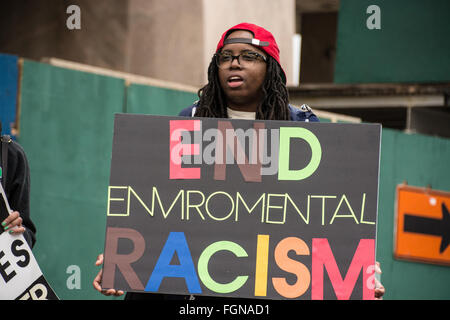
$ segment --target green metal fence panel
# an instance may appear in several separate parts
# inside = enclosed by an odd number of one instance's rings
[[[107,188],[108,184],[113,132],[113,117],[114,113],[123,111],[125,85],[124,80],[60,68],[41,63],[24,60],[20,96],[21,105],[20,136],[19,141],[25,149],[31,167],[31,216],[37,227],[37,242],[33,251],[44,274],[60,299],[99,299],[103,296],[92,289],[92,281],[98,270],[94,265],[97,255],[103,251],[105,231]]]
[[[197,93],[188,92],[165,88],[136,84],[132,84],[127,87],[127,96],[126,113],[139,113],[157,115],[177,115],[183,109],[193,104],[198,98]]]
[[[337,43],[334,82],[339,83],[403,82],[450,82],[450,61],[449,57],[450,47],[448,36],[450,29],[450,20],[447,15],[450,10],[450,2],[446,0],[425,1],[421,0],[341,0],[338,20]],[[379,29],[371,28],[378,24]],[[378,10],[374,8],[369,6],[377,6]]]
[[[450,299],[450,267],[398,260],[393,258],[395,205],[396,195],[396,186],[405,182],[412,186],[425,187],[429,186],[437,190],[450,191],[450,139],[440,138],[416,134],[406,134],[395,130],[383,129],[382,138],[380,174],[378,224],[377,241],[377,258],[380,262],[382,270],[381,281],[386,288],[385,299]]]

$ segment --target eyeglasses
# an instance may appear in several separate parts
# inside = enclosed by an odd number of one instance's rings
[[[238,63],[243,67],[249,67],[255,64],[258,60],[266,62],[268,60],[264,56],[256,52],[252,51],[245,51],[235,56],[227,52],[219,53],[215,53],[215,60],[218,67],[222,69],[225,69],[230,67],[234,59],[237,59]]]

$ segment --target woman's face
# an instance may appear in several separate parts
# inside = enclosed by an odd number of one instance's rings
[[[263,95],[262,90],[262,86],[264,82],[266,74],[266,64],[261,58],[250,65],[244,65],[235,58],[227,68],[218,68],[220,84],[226,96],[228,107],[242,111],[256,111],[257,106],[262,102]],[[242,43],[225,44],[220,53],[227,53],[236,56],[246,51],[256,52],[267,58],[267,54],[253,45]],[[238,30],[231,33],[227,38],[254,38],[251,32]]]

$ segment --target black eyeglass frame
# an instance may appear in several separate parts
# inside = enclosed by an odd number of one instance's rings
[[[261,58],[263,62],[266,62],[267,64],[267,58],[261,54],[257,52],[253,51],[244,51],[246,52],[241,52],[241,53],[237,55],[227,54],[227,56],[231,57],[230,65],[230,67],[234,60],[235,59],[237,59],[239,65],[241,65],[240,58],[242,55],[250,53],[255,55],[257,58]],[[220,57],[222,54],[221,52],[214,54],[216,64],[218,68],[222,68],[220,65],[219,61]],[[255,61],[257,60],[256,58]]]

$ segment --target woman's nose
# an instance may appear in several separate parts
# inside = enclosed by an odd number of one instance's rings
[[[240,56],[233,56],[232,59],[230,66],[230,68],[239,68],[241,67],[240,62]]]

